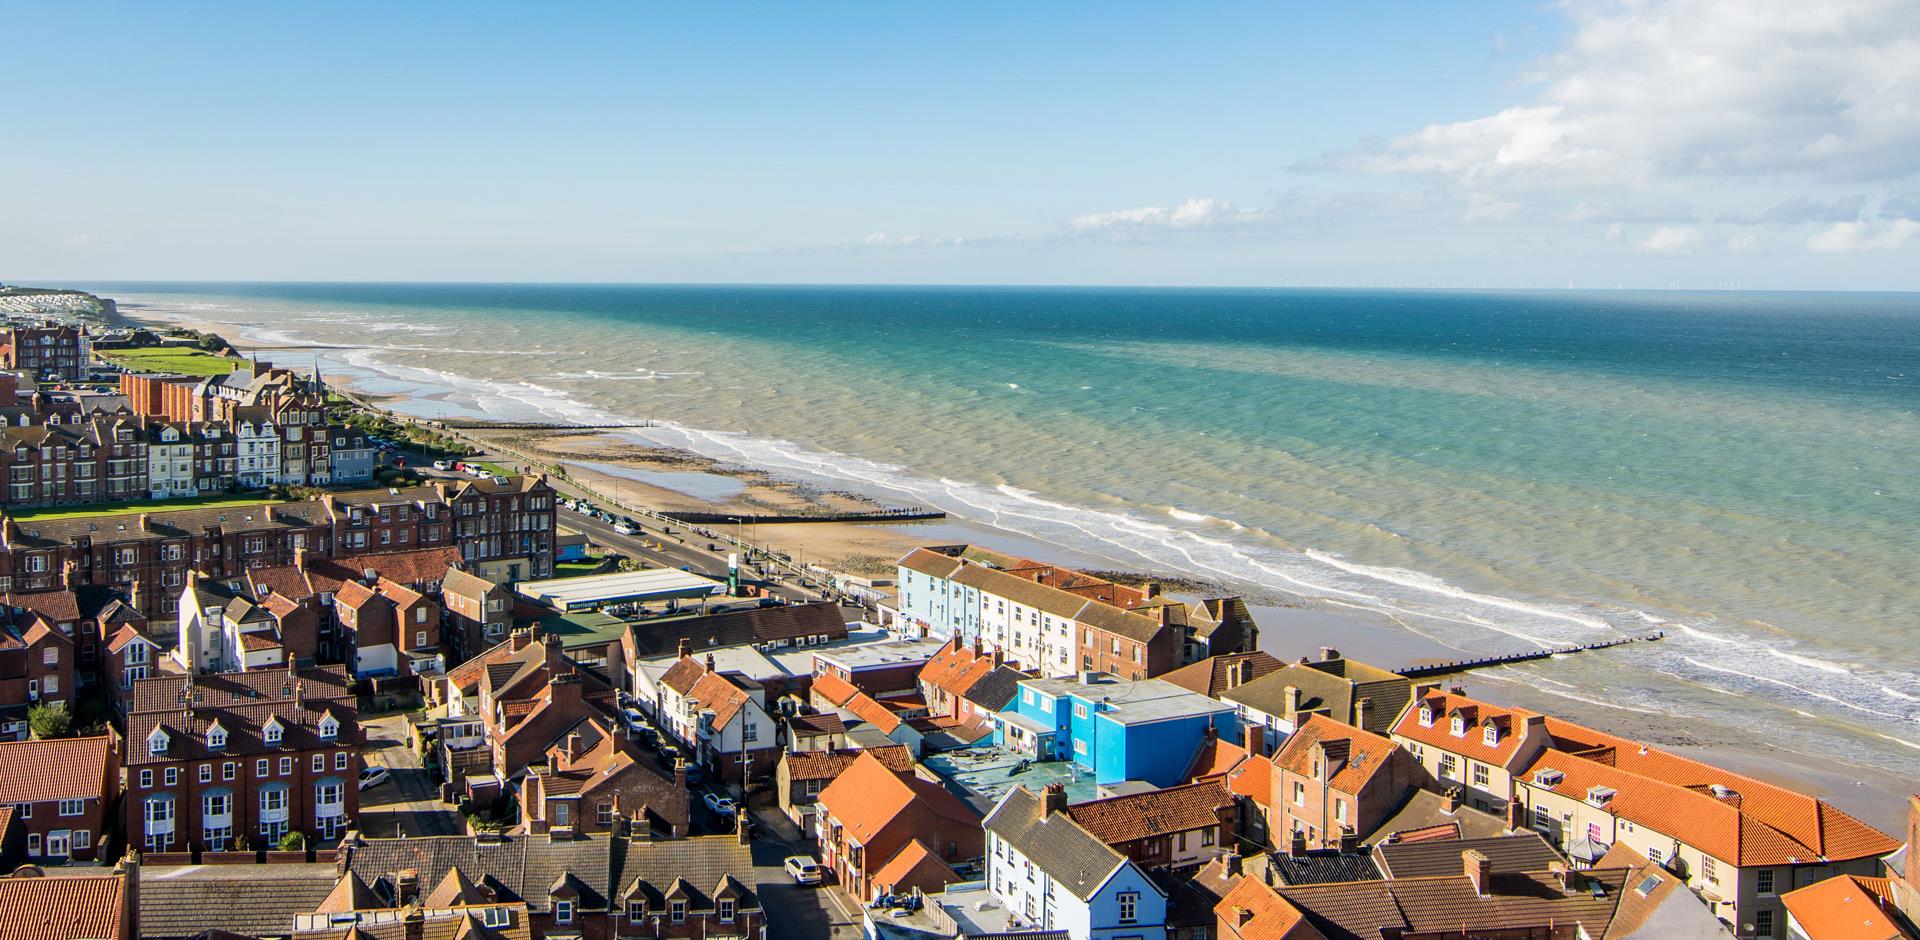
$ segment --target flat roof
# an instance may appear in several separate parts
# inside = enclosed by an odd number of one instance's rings
[[[635,571],[521,582],[513,589],[523,597],[563,611],[614,603],[706,597],[723,592],[726,587],[720,582],[675,568],[654,568]]]
[[[879,643],[872,643],[835,647],[816,647],[813,652],[820,659],[854,671],[865,669],[927,662],[947,644],[946,640],[918,639]]]
[[[1033,689],[1051,697],[1067,696],[1100,705],[1097,717],[1127,725],[1146,723],[1174,718],[1198,716],[1233,711],[1231,705],[1159,679],[1127,680],[1102,673],[1084,677],[1047,678],[1023,680],[1019,686]]]
[[[552,613],[538,620],[540,633],[560,636],[563,650],[574,650],[602,646],[619,641],[627,626],[627,621],[597,610],[575,610]]]
[[[977,808],[991,809],[1013,787],[1023,785],[1037,793],[1053,782],[1065,786],[1069,802],[1084,802],[1101,796],[1093,771],[1075,766],[1072,761],[1037,761],[1001,747],[981,744],[973,747],[928,755],[922,758],[923,764],[948,781],[950,790],[957,788],[961,796]]]

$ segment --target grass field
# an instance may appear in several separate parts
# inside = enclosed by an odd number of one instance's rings
[[[590,557],[586,561],[570,562],[556,562],[553,576],[557,578],[572,577],[590,575],[596,573],[603,561],[603,557]]]
[[[263,492],[251,494],[227,494],[158,500],[147,500],[68,507],[55,507],[40,509],[30,509],[8,512],[8,516],[21,521],[83,518],[129,512],[148,511],[158,512],[183,509],[241,507],[258,507],[268,503],[281,502]]]
[[[222,375],[232,371],[239,365],[239,361],[216,355],[198,349],[178,347],[150,347],[144,348],[97,351],[101,358],[111,360],[131,370],[155,373],[172,373],[201,376]]]

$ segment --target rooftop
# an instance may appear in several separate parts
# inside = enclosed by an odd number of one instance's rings
[[[637,571],[523,582],[513,588],[522,596],[561,610],[568,610],[614,603],[706,597],[724,592],[725,586],[719,582],[674,568],[658,568]]]
[[[1032,689],[1052,697],[1067,696],[1099,704],[1098,713],[1101,718],[1123,724],[1140,724],[1170,719],[1231,712],[1232,706],[1158,679],[1124,680],[1101,672],[1067,678],[1028,679],[1019,684],[1024,689]]]
[[[1079,769],[1070,761],[1052,761],[1038,762],[992,746],[980,746],[924,756],[923,764],[958,787],[970,803],[981,809],[990,808],[1012,789],[1022,785],[1037,790],[1054,783],[1065,785],[1070,802],[1082,802],[1098,799],[1100,792],[1092,774]]]
[[[924,663],[933,657],[946,643],[940,640],[923,639],[919,640],[901,640],[889,643],[867,643],[825,648],[815,647],[811,651],[817,659],[854,671],[876,668]]]

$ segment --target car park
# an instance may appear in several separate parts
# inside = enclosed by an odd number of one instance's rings
[[[790,856],[785,859],[783,866],[786,873],[797,883],[807,885],[817,885],[824,882],[826,870],[817,860],[809,856]]]

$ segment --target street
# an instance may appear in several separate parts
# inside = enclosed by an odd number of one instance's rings
[[[784,859],[797,854],[817,858],[811,843],[771,802],[751,807],[757,829],[752,848],[759,896],[768,921],[770,940],[849,940],[862,934],[859,906],[834,884],[813,886],[797,884],[784,870]]]
[[[390,780],[360,792],[361,809],[358,821],[360,831],[369,836],[412,836],[461,834],[465,831],[464,822],[453,808],[439,801],[436,786],[430,781],[419,756],[406,742],[405,715],[395,714],[362,722],[367,742],[363,755],[367,767],[387,767],[391,773]]]

